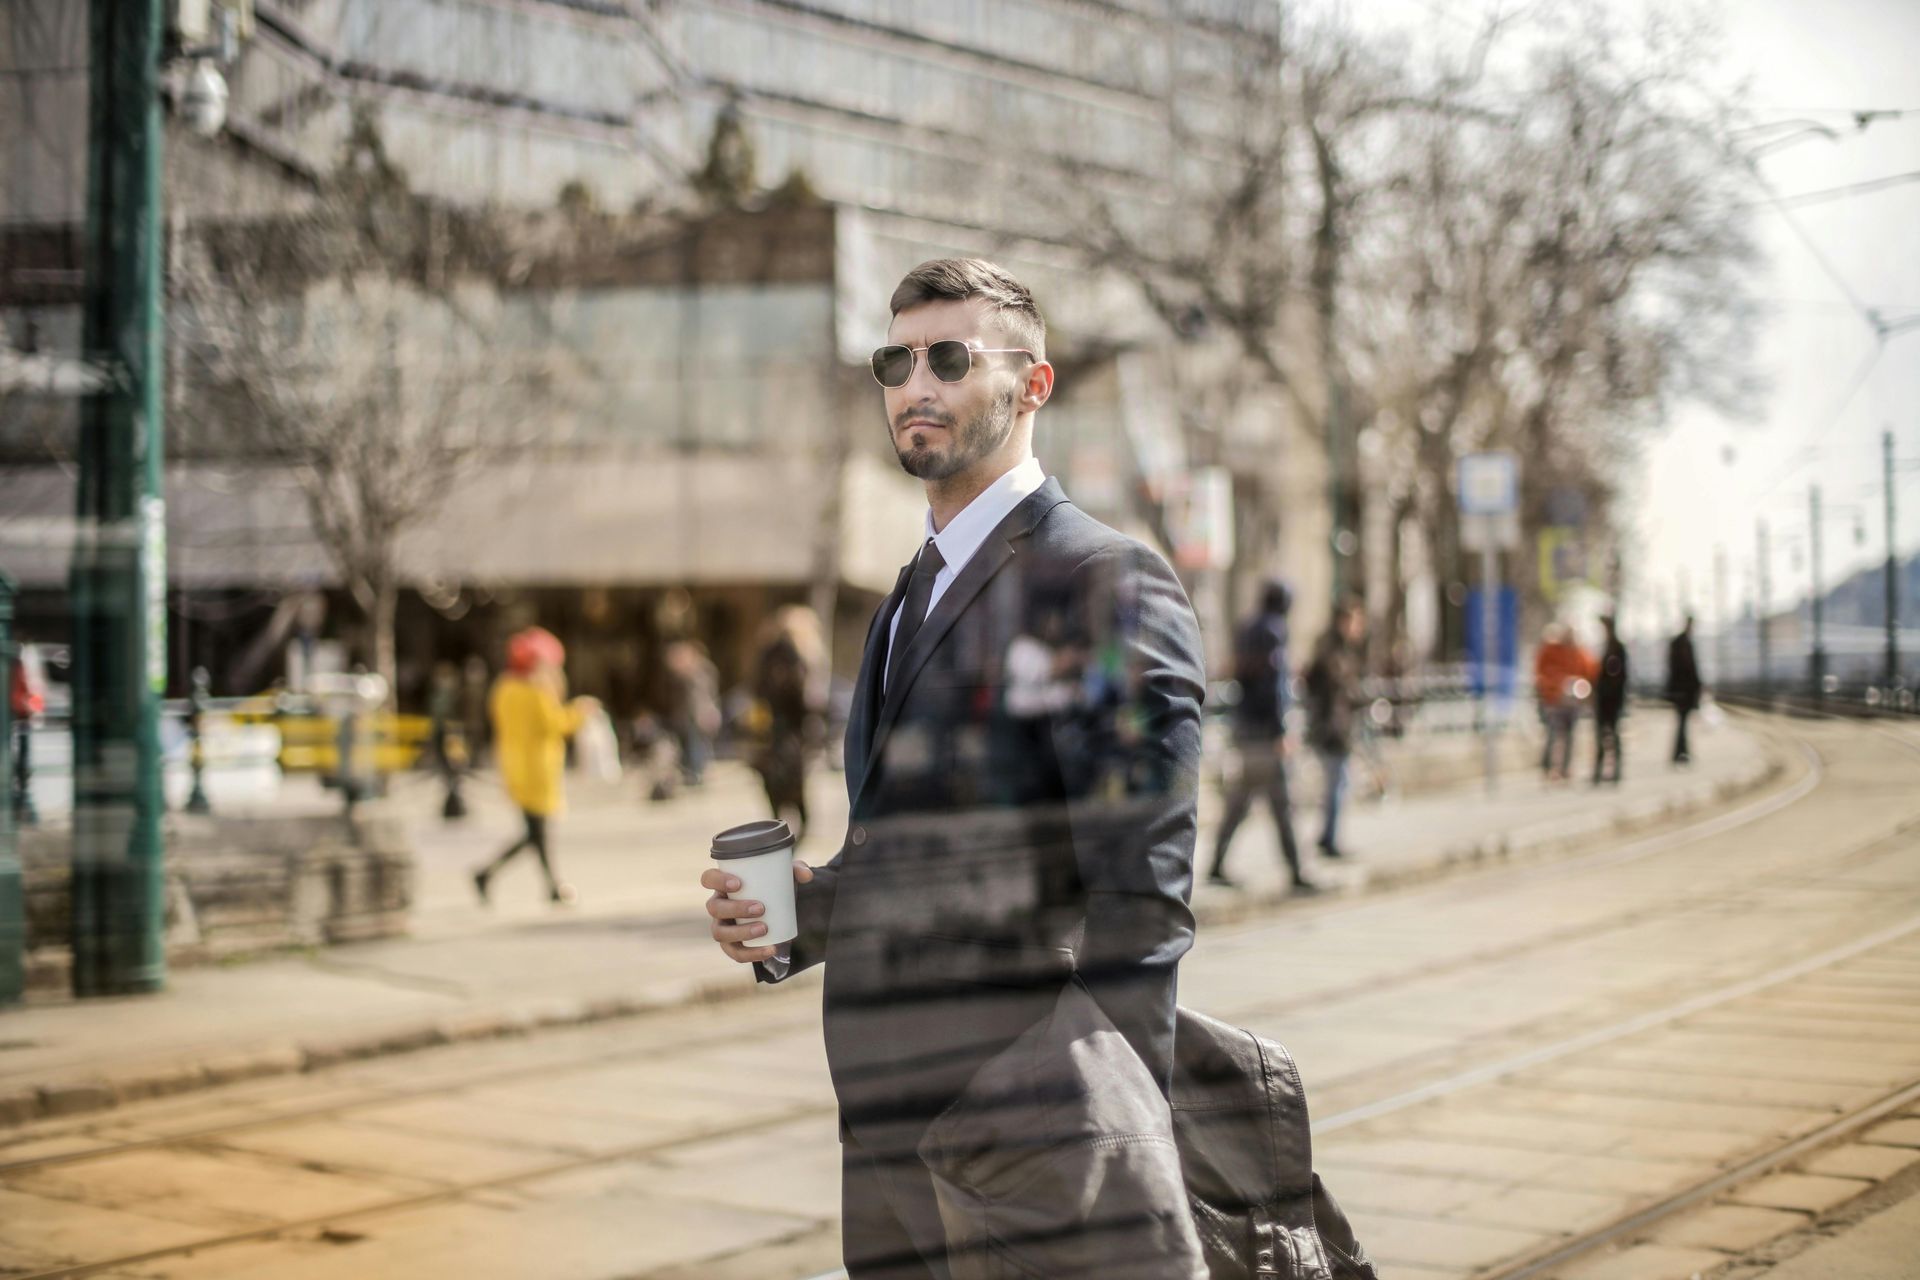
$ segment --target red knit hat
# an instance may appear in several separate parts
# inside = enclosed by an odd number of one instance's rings
[[[530,627],[513,634],[507,642],[507,665],[510,672],[519,675],[526,675],[543,663],[557,667],[563,665],[565,655],[564,646],[551,632],[539,627]]]

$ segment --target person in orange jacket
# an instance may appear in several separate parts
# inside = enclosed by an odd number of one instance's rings
[[[1574,730],[1582,705],[1590,695],[1597,670],[1594,658],[1574,641],[1570,627],[1557,621],[1546,628],[1535,661],[1535,685],[1547,733],[1541,761],[1542,772],[1549,781],[1564,781],[1569,778]]]
[[[524,849],[531,847],[539,860],[552,902],[573,902],[576,891],[555,876],[547,835],[547,822],[564,810],[563,778],[566,743],[598,703],[587,696],[565,701],[564,648],[556,636],[542,628],[531,627],[514,634],[507,643],[507,671],[495,681],[489,700],[495,757],[507,792],[521,810],[525,821],[525,835],[472,876],[481,902],[488,901],[490,878]]]

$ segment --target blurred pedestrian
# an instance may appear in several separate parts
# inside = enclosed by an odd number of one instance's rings
[[[34,825],[38,818],[31,791],[31,749],[33,722],[46,710],[46,679],[39,649],[33,645],[22,643],[17,650],[7,682],[13,738],[12,778],[0,778],[0,794],[10,793],[10,799],[0,803],[10,803],[15,817],[22,826]]]
[[[1582,704],[1591,694],[1595,671],[1593,658],[1574,640],[1570,626],[1556,620],[1545,628],[1535,662],[1536,693],[1546,731],[1541,760],[1541,771],[1548,781],[1565,781],[1569,779],[1575,731]]]
[[[803,605],[788,605],[774,614],[755,662],[753,693],[765,711],[765,741],[751,759],[760,776],[774,817],[792,814],[796,842],[804,836],[808,819],[806,779],[811,751],[820,734],[820,714],[824,704],[825,647],[820,622],[813,610]]]
[[[1323,856],[1337,859],[1346,855],[1338,842],[1339,821],[1348,785],[1349,760],[1352,752],[1357,708],[1361,702],[1362,648],[1366,626],[1364,603],[1351,597],[1336,607],[1333,621],[1318,642],[1303,679],[1308,713],[1308,739],[1321,761],[1325,777],[1324,814],[1318,845]]]
[[[468,769],[481,768],[488,758],[491,734],[487,707],[490,675],[485,659],[478,654],[470,654],[461,667],[461,710],[460,721]]]
[[[1068,633],[1068,621],[1054,601],[1048,601],[1034,609],[1025,626],[1008,644],[1002,667],[1005,717],[996,726],[995,752],[1022,758],[1053,749],[1055,727],[1084,703],[1087,653]],[[1043,770],[1013,774],[1007,799],[1018,806],[1044,802],[1050,781]]]
[[[521,838],[472,876],[481,902],[487,902],[491,878],[525,848],[533,848],[540,864],[551,901],[571,903],[576,897],[574,889],[557,878],[548,841],[548,823],[564,809],[563,777],[566,742],[599,704],[589,696],[566,700],[563,644],[550,632],[535,626],[514,634],[508,641],[508,670],[495,682],[490,697],[494,747],[503,783],[524,817],[525,831]]]
[[[434,665],[427,696],[427,710],[430,722],[430,745],[431,765],[445,776],[450,775],[455,767],[449,745],[459,711],[460,681],[458,669],[451,662],[441,661]]]
[[[665,720],[678,745],[683,782],[691,786],[701,785],[712,751],[712,742],[721,725],[717,669],[698,640],[682,637],[669,642],[663,654],[665,682]]]
[[[1616,620],[1609,614],[1600,618],[1605,638],[1594,683],[1595,751],[1593,782],[1596,786],[1606,781],[1617,785],[1621,780],[1622,760],[1619,724],[1625,708],[1629,677],[1628,653],[1617,633]]]
[[[1690,750],[1687,730],[1689,717],[1700,707],[1704,688],[1698,669],[1692,638],[1694,619],[1690,613],[1685,617],[1682,629],[1670,642],[1667,663],[1666,696],[1676,711],[1676,730],[1671,762],[1677,764],[1690,764]]]
[[[1256,795],[1264,799],[1274,819],[1280,848],[1294,892],[1311,893],[1317,888],[1303,873],[1293,825],[1286,761],[1292,747],[1285,728],[1291,678],[1288,616],[1292,601],[1291,590],[1277,578],[1266,585],[1259,611],[1244,623],[1235,640],[1235,678],[1241,694],[1232,711],[1232,750],[1237,768],[1227,789],[1223,816],[1216,837],[1208,883],[1228,888],[1236,885],[1225,873],[1225,861],[1232,838],[1250,810]]]

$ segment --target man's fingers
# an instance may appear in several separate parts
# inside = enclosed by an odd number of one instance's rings
[[[807,864],[797,861],[792,865],[796,882],[802,884],[809,883],[814,877],[813,871]]]
[[[715,893],[705,904],[709,914],[716,919],[729,920],[758,917],[764,914],[764,905],[754,900],[732,899]]]
[[[703,872],[700,880],[701,886],[717,892],[726,893],[736,891],[742,886],[739,879],[716,867],[710,867]]]
[[[747,946],[736,943],[722,943],[723,948],[726,954],[735,961],[745,963],[773,959],[776,953],[776,948],[771,946],[757,947]]]
[[[758,921],[738,924],[728,924],[715,921],[710,927],[711,936],[717,941],[724,943],[733,942],[753,944],[753,940],[766,932],[766,926]]]

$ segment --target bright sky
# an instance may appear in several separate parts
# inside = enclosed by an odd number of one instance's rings
[[[1754,290],[1770,307],[1758,335],[1757,367],[1772,380],[1755,420],[1734,422],[1697,406],[1681,407],[1628,482],[1625,625],[1629,631],[1664,629],[1688,597],[1708,628],[1714,621],[1713,570],[1716,547],[1725,547],[1729,607],[1736,615],[1752,596],[1756,518],[1768,519],[1772,546],[1772,607],[1782,609],[1805,594],[1810,578],[1808,486],[1817,482],[1824,492],[1824,574],[1828,586],[1885,557],[1881,497],[1881,431],[1893,429],[1897,457],[1920,463],[1920,326],[1891,338],[1865,375],[1877,341],[1847,293],[1892,319],[1920,315],[1920,181],[1797,208],[1791,216],[1832,270],[1831,274],[1781,213],[1765,207],[1754,223],[1767,264]],[[1747,80],[1756,123],[1809,119],[1839,132],[1838,141],[1811,135],[1758,161],[1773,189],[1787,197],[1920,171],[1920,4],[1913,0],[1727,0],[1718,8],[1729,54],[1718,73],[1728,86]],[[1324,0],[1357,17],[1457,39],[1482,6],[1471,0]],[[1919,467],[1896,473],[1900,553],[1920,550]],[[1906,110],[1906,115],[1857,129],[1850,113],[1865,109]],[[1627,16],[1662,0],[1593,0]]]
[[[1767,519],[1773,544],[1771,601],[1776,609],[1806,595],[1811,573],[1808,486],[1823,489],[1824,576],[1828,586],[1885,556],[1880,433],[1894,431],[1896,458],[1920,461],[1920,326],[1889,338],[1875,361],[1876,339],[1846,292],[1892,319],[1920,314],[1920,183],[1913,183],[1797,208],[1790,217],[1767,208],[1756,224],[1771,267],[1756,291],[1770,304],[1757,361],[1774,382],[1756,421],[1734,424],[1700,409],[1683,409],[1646,458],[1635,521],[1646,586],[1673,602],[1685,581],[1704,618],[1711,618],[1714,547],[1726,546],[1732,600],[1751,599],[1757,518]],[[1839,141],[1813,136],[1768,154],[1758,164],[1776,191],[1789,196],[1920,171],[1920,6],[1909,0],[1742,0],[1727,30],[1732,56],[1727,71],[1749,73],[1758,120],[1809,118],[1840,131]],[[1904,511],[1896,541],[1903,556],[1920,546],[1920,471],[1896,472],[1896,502]],[[1844,110],[1904,109],[1908,114],[1857,129]],[[1870,360],[1870,371],[1840,406]]]

